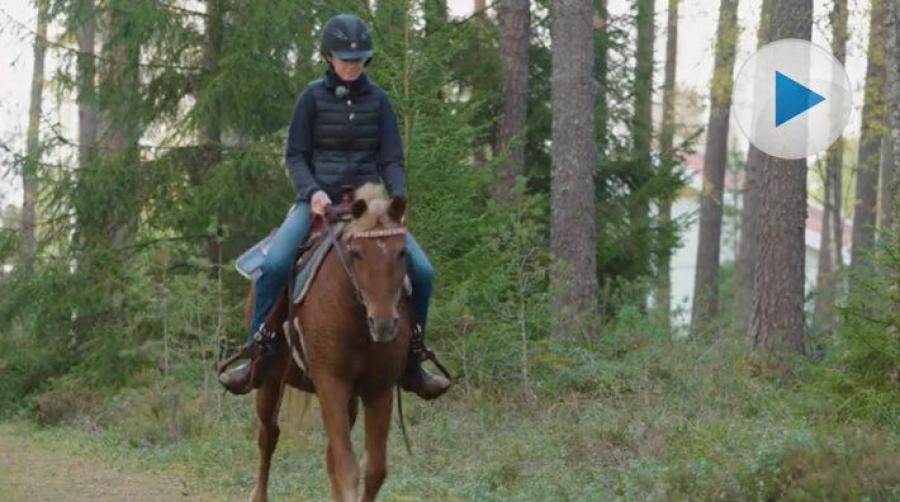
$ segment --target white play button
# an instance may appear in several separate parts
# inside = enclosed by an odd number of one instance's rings
[[[822,152],[841,135],[850,118],[852,89],[844,68],[830,52],[805,40],[785,39],[765,45],[744,62],[736,77],[733,99],[733,115],[737,124],[753,145],[769,155],[790,159],[804,158]]]
[[[779,71],[775,71],[775,124],[776,128],[800,114],[825,100],[825,98],[814,91],[803,85]]]

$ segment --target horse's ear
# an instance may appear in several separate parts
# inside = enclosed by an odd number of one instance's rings
[[[351,207],[351,213],[353,218],[357,219],[365,213],[367,209],[367,202],[363,199],[358,199],[354,201]]]
[[[388,214],[390,218],[394,221],[398,223],[402,223],[403,216],[405,212],[406,208],[406,200],[402,197],[394,196],[391,201],[390,205],[388,209]]]

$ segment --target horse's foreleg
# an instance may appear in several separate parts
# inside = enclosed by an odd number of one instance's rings
[[[348,404],[350,429],[352,430],[357,418],[359,409],[359,400],[355,397],[351,397]],[[332,489],[336,490],[334,482],[334,474],[335,470],[334,463],[334,456],[330,447],[326,447],[326,463],[327,471],[332,480]]]
[[[317,394],[319,398],[322,417],[328,439],[327,450],[327,465],[331,484],[333,501],[357,502],[358,469],[350,438],[350,386],[344,383],[327,379],[321,382],[316,381]]]
[[[389,389],[371,398],[364,400],[365,414],[365,437],[366,461],[364,479],[364,490],[361,501],[374,501],[376,496],[386,477],[387,471],[386,453],[392,406],[393,389]]]
[[[267,489],[272,455],[276,447],[280,431],[277,423],[279,410],[284,388],[282,382],[270,379],[259,388],[256,393],[256,407],[259,424],[257,439],[260,460],[257,481],[252,502],[263,502],[267,500]]]

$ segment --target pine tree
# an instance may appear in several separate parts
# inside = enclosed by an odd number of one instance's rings
[[[806,197],[806,159],[790,160],[763,155],[764,160],[760,190],[759,256],[755,271],[751,321],[749,334],[754,350],[773,351],[784,363],[789,355],[805,353],[804,288]],[[812,0],[775,0],[772,12],[772,39],[777,40],[785,38],[810,39],[812,27]]]
[[[606,158],[608,143],[607,124],[609,120],[608,92],[609,88],[608,71],[608,60],[610,52],[609,17],[607,10],[607,0],[595,0],[594,29],[595,52],[594,57],[594,74],[596,82],[596,132],[598,156],[602,164]]]
[[[97,140],[97,114],[96,91],[94,81],[96,72],[95,57],[95,6],[93,0],[83,0],[73,17],[78,26],[77,31],[78,49],[76,82],[77,80],[76,98],[78,105],[79,122],[78,127],[79,166],[85,168],[91,164],[92,150]]]
[[[746,326],[751,314],[747,308],[753,296],[754,286],[754,275],[759,253],[759,229],[761,214],[761,197],[764,153],[750,143],[748,151],[742,193],[741,222],[735,276],[735,303],[739,326]],[[774,0],[763,0],[757,34],[757,47],[760,48],[773,40],[772,31]]]
[[[45,56],[47,44],[47,28],[49,13],[49,0],[37,0],[37,25],[33,47],[34,52],[26,151],[26,159],[23,166],[23,203],[21,215],[21,231],[20,256],[23,264],[29,265],[34,258],[37,249],[36,226],[36,210],[39,189],[37,167],[41,163],[40,129],[41,109],[43,100]]]
[[[864,273],[871,268],[868,254],[872,251],[875,241],[876,212],[881,144],[884,133],[884,123],[885,105],[883,89],[885,79],[884,42],[884,0],[872,0],[870,14],[870,27],[867,54],[867,65],[857,166],[856,193],[854,208],[851,259],[851,267],[857,275]],[[855,281],[850,282],[851,293],[855,293]]]
[[[504,71],[503,82],[500,92],[501,107],[495,139],[494,151],[501,155],[508,149],[510,159],[500,167],[498,181],[493,191],[494,199],[507,200],[512,196],[516,178],[524,174],[525,156],[525,147],[528,94],[528,58],[530,27],[530,0],[504,0],[499,4],[498,20],[500,35],[499,52]]]
[[[843,140],[841,136],[830,146],[826,154],[826,171],[823,184],[824,204],[816,283],[817,291],[815,306],[815,325],[822,334],[828,335],[832,332],[833,309],[836,298],[836,273],[842,267],[843,239],[842,194]],[[829,17],[832,27],[832,51],[836,59],[843,64],[846,58],[846,49],[848,34],[848,9],[846,0],[836,0]]]
[[[665,70],[664,71],[662,124],[660,130],[660,158],[661,168],[665,171],[672,171],[675,167],[675,161],[673,148],[674,128],[675,81],[677,60],[678,22],[678,10],[679,0],[669,0],[668,5]],[[671,313],[671,283],[669,258],[660,261],[658,284],[655,297],[656,306],[661,310],[666,328],[669,328]],[[659,225],[663,227],[671,225],[671,199],[665,198],[660,200],[659,211]]]
[[[900,238],[900,185],[900,6],[895,2],[888,4],[888,11],[886,17],[885,39],[886,69],[886,107],[888,130],[894,150],[893,163],[894,182],[889,196],[892,200],[891,206],[893,213],[891,220],[891,226],[885,230],[891,231]]]
[[[651,148],[653,134],[652,111],[653,78],[654,66],[655,16],[654,0],[637,0],[635,21],[636,27],[635,72],[633,83],[634,113],[631,126],[632,144],[634,155],[633,169],[636,177],[641,184],[649,183],[655,169]],[[653,226],[650,217],[650,198],[642,195],[639,191],[634,191],[637,198],[631,212],[631,226],[638,234],[644,236],[642,240],[650,239],[653,232]],[[639,287],[632,301],[640,302],[643,308],[646,291]]]
[[[724,197],[724,181],[727,159],[728,137],[734,64],[737,40],[737,16],[738,0],[721,0],[716,40],[714,74],[710,85],[711,93],[710,115],[706,131],[706,143],[700,204],[699,235],[693,298],[692,331],[696,332],[703,329],[718,314],[718,277]]]
[[[591,319],[596,315],[598,287],[595,271],[596,255],[595,199],[593,170],[595,165],[593,88],[592,83],[594,48],[592,22],[594,12],[591,0],[554,0],[551,33],[553,58],[552,99],[553,116],[552,139],[553,164],[551,178],[551,282],[554,316],[553,332],[555,336],[591,336]]]

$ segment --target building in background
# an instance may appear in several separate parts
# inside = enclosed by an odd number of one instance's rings
[[[690,223],[681,235],[682,246],[675,251],[670,264],[672,289],[671,289],[673,325],[689,326],[693,296],[699,229],[699,194],[702,187],[703,152],[688,156],[682,166],[688,180],[687,186],[672,206],[672,218],[687,219]],[[727,170],[725,180],[725,199],[720,260],[722,267],[720,273],[731,273],[736,256],[739,232],[739,217],[741,205],[741,186],[743,182],[742,172]],[[817,203],[807,202],[805,279],[807,296],[815,287],[821,238],[823,207]],[[843,263],[849,263],[851,247],[852,222],[845,219],[843,235]]]

